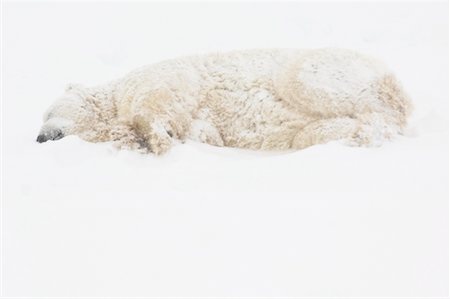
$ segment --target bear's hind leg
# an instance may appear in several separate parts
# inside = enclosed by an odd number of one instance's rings
[[[343,139],[348,140],[352,138],[358,131],[360,124],[358,120],[347,117],[341,118],[323,119],[311,122],[301,129],[301,131],[295,136],[292,144],[292,148],[297,149],[302,149],[317,144],[322,144],[330,141]]]
[[[322,119],[311,122],[301,129],[295,137],[292,144],[292,148],[301,149],[317,144],[321,144],[336,140],[343,140],[345,145],[356,146],[379,146],[384,140],[388,140],[400,132],[401,128],[393,123],[389,117],[381,113],[369,113],[361,115],[357,118],[346,117]]]

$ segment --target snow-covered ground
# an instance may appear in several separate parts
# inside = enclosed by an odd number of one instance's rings
[[[135,3],[125,2],[71,3],[5,2],[3,11],[2,118],[3,159],[2,172],[2,279],[4,296],[264,296],[447,296],[449,283],[448,128],[448,2],[388,3],[321,2],[311,3]],[[309,48],[333,46],[355,49],[381,58],[394,70],[411,96],[416,107],[407,135],[379,148],[347,148],[336,142],[290,153],[262,153],[210,146],[190,142],[177,146],[163,157],[114,150],[110,144],[90,144],[72,136],[56,142],[35,143],[43,113],[69,81],[92,85],[117,78],[138,66],[181,55],[250,48]]]

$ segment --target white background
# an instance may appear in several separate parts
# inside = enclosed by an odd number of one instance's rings
[[[448,6],[447,2],[397,3],[308,2],[296,3],[134,3],[128,2],[72,3],[6,2],[3,7],[2,122],[3,155],[2,176],[2,281],[4,296],[433,296],[446,296],[448,292],[448,98]],[[349,148],[334,142],[297,152],[268,154],[214,147],[190,142],[176,147],[163,158],[116,150],[109,144],[89,144],[73,136],[55,142],[35,143],[43,112],[70,82],[93,85],[117,78],[136,67],[175,56],[248,48],[310,48],[332,46],[356,49],[384,60],[398,76],[416,106],[407,134],[379,148]]]

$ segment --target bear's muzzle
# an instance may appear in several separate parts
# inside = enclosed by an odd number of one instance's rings
[[[58,140],[64,137],[64,136],[63,132],[59,129],[53,129],[55,130],[47,131],[44,133],[39,134],[36,140],[37,142],[41,143],[45,142],[49,140]]]

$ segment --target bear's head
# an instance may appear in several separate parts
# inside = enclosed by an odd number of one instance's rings
[[[66,89],[65,93],[53,103],[44,115],[43,124],[36,141],[40,143],[50,140],[57,140],[69,135],[77,135],[83,139],[89,141],[99,141],[103,139],[100,135],[105,133],[104,128],[104,122],[105,114],[109,109],[103,109],[104,102],[101,96],[99,97],[88,89],[80,85],[69,85]]]

